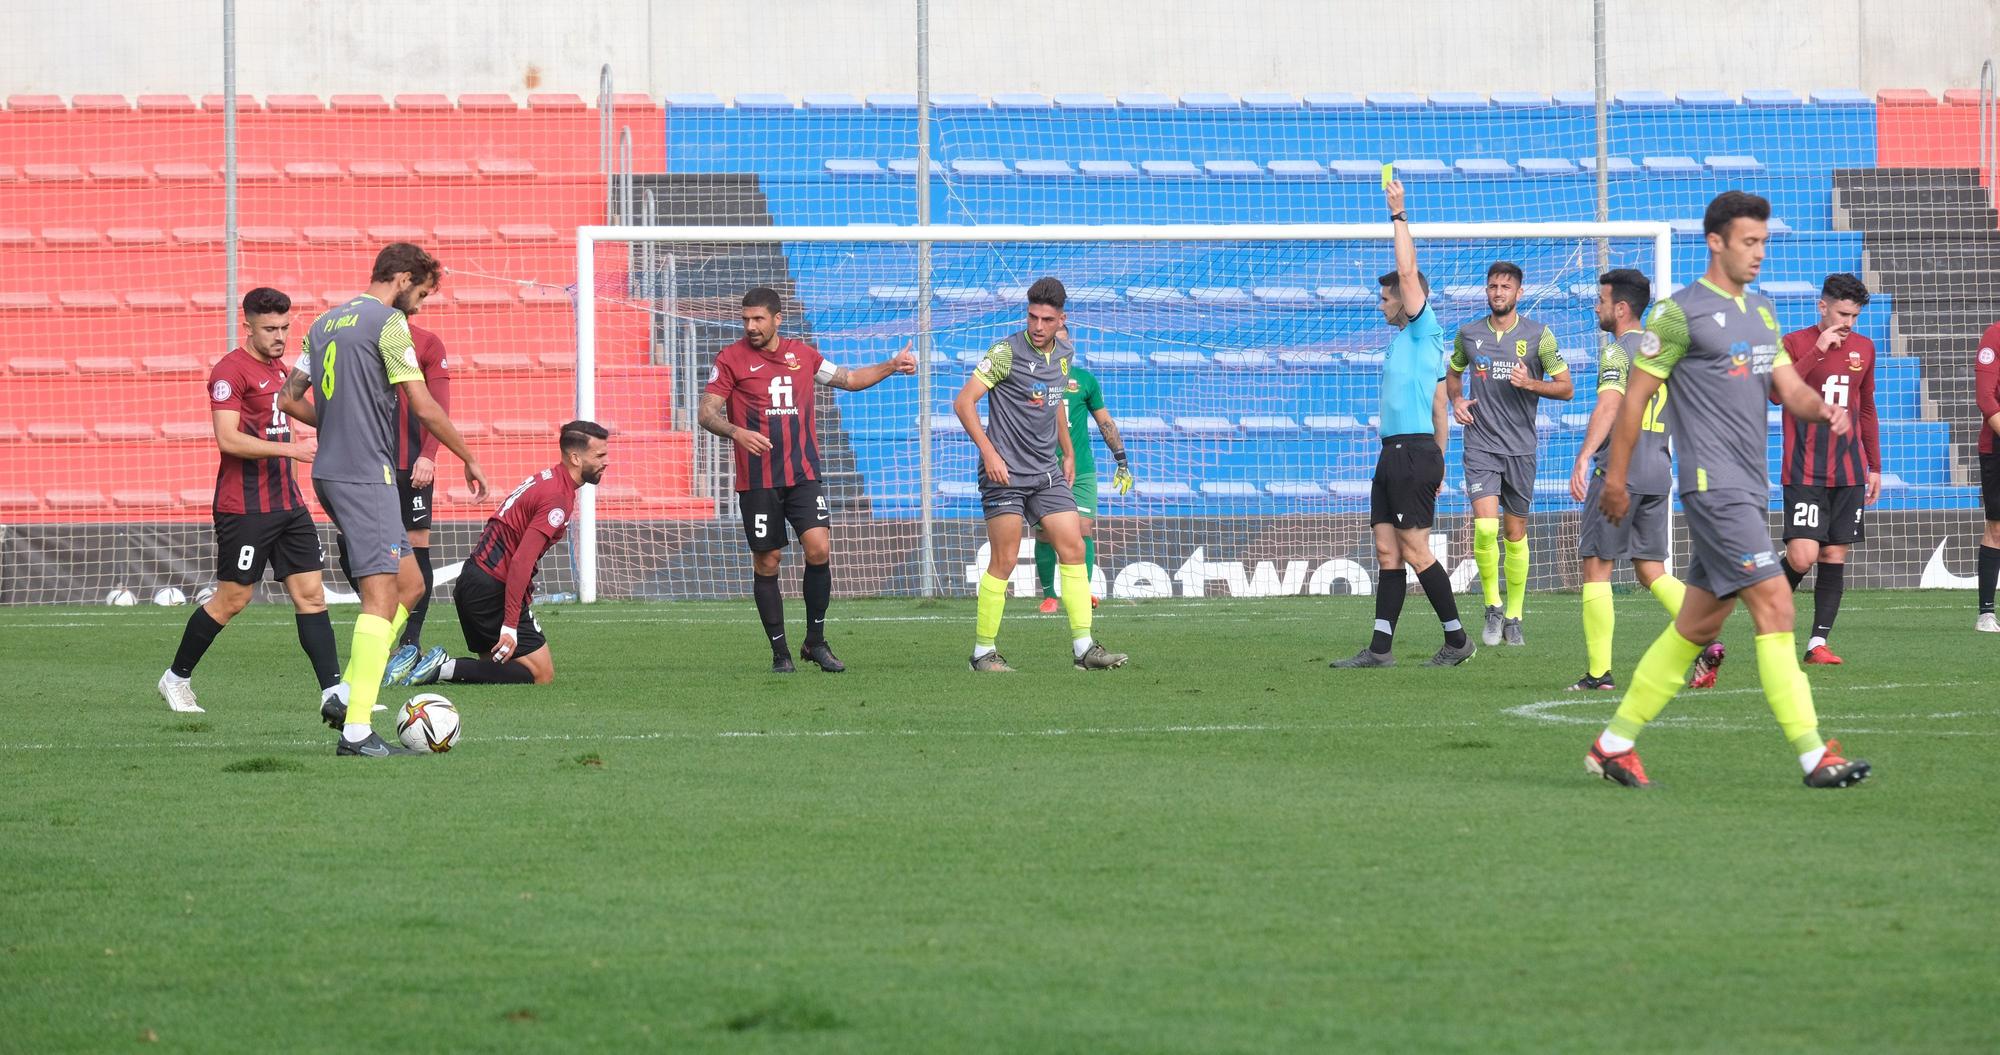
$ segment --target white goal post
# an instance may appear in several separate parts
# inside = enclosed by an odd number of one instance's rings
[[[603,314],[606,305],[645,316],[648,340],[683,342],[677,372],[710,361],[724,339],[697,340],[694,322],[725,329],[731,324],[714,287],[692,290],[685,259],[762,248],[770,261],[818,256],[800,268],[838,277],[887,305],[867,345],[881,346],[884,327],[917,344],[920,363],[914,398],[915,493],[877,502],[878,511],[907,496],[915,507],[899,515],[917,531],[917,594],[933,595],[948,581],[932,548],[941,485],[932,441],[939,401],[960,382],[967,349],[992,340],[993,326],[1021,320],[1004,298],[1042,273],[1056,274],[1072,286],[1070,314],[1083,364],[1122,363],[1150,371],[1142,352],[1093,353],[1102,347],[1147,342],[1149,333],[1172,332],[1193,350],[1182,353],[1235,364],[1247,356],[1273,356],[1290,339],[1280,320],[1301,317],[1392,265],[1391,224],[1258,225],[710,226],[687,227],[587,226],[576,228],[576,415],[591,420],[605,412]],[[1666,221],[1521,223],[1421,223],[1411,225],[1420,265],[1432,279],[1448,331],[1476,307],[1471,289],[1497,254],[1483,247],[1548,246],[1530,268],[1522,311],[1537,314],[1536,292],[1561,300],[1572,320],[1595,295],[1596,274],[1606,267],[1637,267],[1652,278],[1656,298],[1673,291],[1673,231]],[[1235,495],[1259,502],[1278,492],[1276,483],[1220,480],[1222,465],[1140,460],[1138,473],[1156,480],[1151,501],[1205,501]],[[605,590],[600,563],[604,534],[597,488],[584,488],[572,540],[579,600],[639,594]],[[1299,269],[1300,260],[1337,257],[1346,286],[1295,284],[1242,288],[1259,279],[1254,248]],[[729,289],[771,284],[787,294],[786,335],[799,335],[818,305],[798,291],[816,280],[801,274],[745,273]],[[1011,276],[997,299],[990,283],[961,286],[941,256],[984,257],[987,273]],[[1371,329],[1351,293],[1343,307],[1356,344],[1387,345],[1378,316]],[[1598,342],[1573,322],[1563,348],[1572,365],[1595,363]],[[809,337],[841,365],[861,365],[859,358],[838,354],[840,323],[812,327]],[[1191,409],[1234,393],[1194,379],[1176,388]],[[1339,466],[1277,466],[1316,481],[1367,470],[1348,461]],[[1209,407],[1230,427],[1251,428],[1245,405]],[[1231,333],[1245,319],[1245,343],[1201,345],[1202,333]],[[1093,330],[1094,310],[1117,314],[1119,323]],[[701,436],[690,415],[680,415],[670,428]],[[697,393],[701,376],[674,382],[683,393]],[[1184,415],[1167,427],[1199,429],[1195,415]],[[1330,351],[1365,365],[1365,350]],[[1078,296],[1101,282],[1110,288],[1101,298]],[[713,520],[723,519],[727,495],[717,495]],[[1116,412],[1120,395],[1107,379],[1107,397]],[[1000,322],[969,322],[977,308]],[[1591,395],[1578,386],[1579,407],[1587,411]],[[733,583],[739,567],[717,572]],[[943,334],[951,334],[951,348],[936,347]],[[614,448],[612,477],[622,471]]]

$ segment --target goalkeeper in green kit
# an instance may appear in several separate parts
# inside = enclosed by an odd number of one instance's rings
[[[1072,490],[1078,508],[1084,540],[1086,574],[1094,577],[1096,568],[1095,521],[1097,517],[1097,474],[1088,426],[1093,417],[1117,465],[1111,484],[1122,495],[1132,491],[1134,480],[1128,466],[1126,450],[1110,413],[1106,409],[1100,384],[1090,371],[1078,365],[1071,365],[1064,399],[1077,471]],[[1037,527],[1035,553],[1038,584],[1042,594],[1040,612],[1050,615],[1058,610],[1056,587],[1057,552],[1043,537]],[[1066,328],[1057,338],[1060,342],[1071,343]],[[1099,598],[1092,596],[1093,607]]]

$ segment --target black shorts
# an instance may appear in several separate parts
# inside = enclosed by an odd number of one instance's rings
[[[1444,460],[1433,436],[1426,434],[1402,434],[1384,438],[1374,473],[1371,491],[1371,524],[1388,524],[1396,528],[1429,528],[1434,520],[1437,496],[1444,474]]]
[[[217,554],[217,580],[251,586],[261,581],[268,563],[274,580],[282,580],[298,573],[319,572],[325,567],[321,540],[306,508],[302,507],[290,510],[264,513],[214,513]]]
[[[1822,486],[1785,485],[1783,489],[1783,540],[1808,539],[1831,545],[1847,545],[1865,538],[1864,525],[1865,487],[1860,485],[1826,487]]]
[[[428,530],[432,525],[432,513],[435,489],[435,477],[431,484],[421,488],[414,488],[411,484],[412,470],[404,469],[395,473],[403,525],[406,530]]]
[[[1982,499],[1984,507],[1984,519],[1990,522],[2000,522],[2000,452],[1987,452],[1979,454]]]
[[[473,654],[484,657],[499,639],[504,617],[504,585],[468,559],[463,566],[454,588],[454,603],[466,644]],[[517,627],[517,646],[513,654],[515,658],[527,656],[545,647],[547,642],[531,610],[530,603],[524,599]]]
[[[784,524],[789,522],[793,535],[800,536],[812,528],[829,526],[829,509],[820,481],[806,481],[790,487],[749,489],[738,493],[744,531],[752,552],[763,552],[785,548],[788,542]]]

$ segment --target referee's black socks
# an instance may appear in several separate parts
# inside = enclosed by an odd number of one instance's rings
[[[1407,594],[1407,570],[1399,567],[1381,571],[1375,594],[1375,622],[1369,650],[1377,654],[1388,654],[1392,650],[1395,628]]]
[[[782,594],[777,574],[763,575],[753,573],[753,593],[758,613],[773,652],[789,654],[785,628]]]
[[[1453,648],[1463,648],[1468,639],[1459,617],[1456,599],[1452,589],[1449,577],[1441,561],[1435,561],[1427,568],[1418,574],[1418,579],[1442,625],[1446,644]]]

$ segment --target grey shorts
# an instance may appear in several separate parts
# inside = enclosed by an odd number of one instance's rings
[[[1774,549],[1767,517],[1767,500],[1764,495],[1737,491],[1710,491],[1682,495],[1683,505],[1692,550],[1686,582],[1689,586],[1699,587],[1719,598],[1727,598],[1756,583],[1782,574],[1782,564]]]
[[[1038,524],[1048,515],[1064,512],[1075,512],[1079,509],[1072,490],[1060,472],[1029,476],[1011,473],[1008,485],[993,485],[981,479],[980,493],[984,517],[989,520],[1002,515],[1017,515],[1032,524]]]
[[[1622,523],[1614,525],[1605,518],[1599,507],[1603,484],[1601,475],[1593,475],[1581,514],[1579,555],[1613,561],[1628,560],[1667,561],[1670,532],[1670,501],[1668,496],[1630,494],[1629,510]]]
[[[314,487],[319,501],[340,533],[349,563],[349,573],[356,578],[397,572],[402,558],[412,552],[403,519],[404,505],[397,486],[392,483],[364,483],[314,479]]]
[[[1530,515],[1533,500],[1536,463],[1534,455],[1504,455],[1466,448],[1463,457],[1468,502],[1491,496],[1498,496],[1505,512],[1524,518]]]

